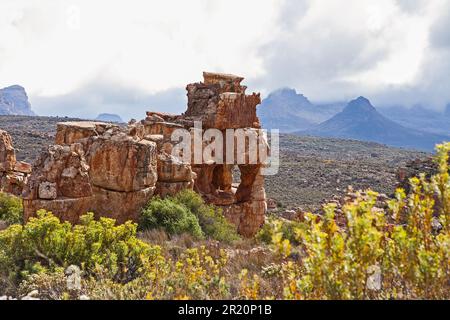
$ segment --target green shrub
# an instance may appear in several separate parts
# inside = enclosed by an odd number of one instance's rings
[[[147,229],[155,229],[162,228],[171,235],[177,234],[188,233],[198,239],[202,239],[204,235],[198,221],[197,217],[185,206],[177,202],[175,199],[169,197],[164,199],[156,198],[152,199],[143,210],[141,216],[140,228],[144,230]]]
[[[276,231],[280,234],[282,240],[287,240],[291,243],[298,244],[296,237],[296,230],[300,228],[304,228],[304,225],[301,223],[278,218],[273,216],[270,216],[264,225],[258,233],[257,232],[256,239],[260,241],[267,244],[271,244]]]
[[[236,227],[226,220],[221,209],[215,207],[211,205],[206,205],[200,195],[191,190],[184,190],[175,195],[175,200],[190,210],[198,219],[201,227],[205,235],[219,241],[228,242],[228,243],[239,239],[239,235],[237,234]]]
[[[26,225],[13,225],[0,232],[0,274],[3,278],[7,277],[13,281],[19,280],[33,273],[50,272],[59,268],[65,268],[71,265],[78,265],[87,275],[94,274],[99,269],[106,270],[109,276],[116,281],[127,281],[137,276],[143,263],[143,257],[149,257],[155,248],[136,238],[136,231],[137,225],[129,222],[115,227],[115,220],[101,217],[99,221],[94,220],[93,214],[89,213],[81,217],[79,225],[73,226],[67,222],[62,222],[50,213],[40,210],[35,218],[31,218]]]
[[[230,242],[239,239],[236,229],[233,225],[226,220],[222,213],[222,210],[212,205],[206,205],[200,195],[191,190],[183,190],[173,197],[168,197],[164,199],[156,198],[152,199],[144,209],[141,214],[140,229],[144,230],[161,228],[171,235],[175,234],[188,233],[198,239],[202,239],[206,236],[219,241]]]
[[[6,221],[10,226],[11,224],[22,223],[23,210],[22,206],[22,202],[20,198],[0,192],[0,220]]]

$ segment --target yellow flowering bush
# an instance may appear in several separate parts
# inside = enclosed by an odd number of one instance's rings
[[[0,272],[3,277],[8,277],[14,280],[19,280],[30,274],[51,271],[57,268],[65,268],[71,265],[78,265],[85,273],[94,274],[100,267],[108,271],[108,276],[117,281],[127,281],[137,276],[143,264],[142,259],[150,256],[153,247],[136,238],[136,231],[137,225],[130,222],[116,226],[114,219],[100,218],[97,222],[91,212],[80,218],[80,224],[74,226],[67,222],[62,222],[50,213],[43,211],[39,211],[36,218],[32,218],[24,225],[15,224],[0,233]]]
[[[283,265],[284,298],[293,299],[444,299],[450,298],[450,275],[449,271],[450,245],[450,184],[448,163],[449,143],[437,147],[437,160],[440,172],[427,181],[424,176],[411,179],[411,193],[407,196],[403,190],[397,190],[395,199],[388,201],[389,210],[385,211],[374,206],[378,194],[370,191],[367,197],[358,199],[345,205],[343,209],[346,219],[345,227],[338,227],[335,220],[335,205],[326,206],[322,218],[308,213],[305,217],[307,228],[297,228],[297,239],[300,244],[298,249],[304,253],[300,262],[296,264],[289,262]],[[275,248],[286,247],[279,236],[273,239]],[[393,224],[388,220],[394,220]]]

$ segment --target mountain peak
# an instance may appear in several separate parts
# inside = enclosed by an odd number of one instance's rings
[[[283,87],[276,90],[271,93],[270,94],[270,95],[277,96],[297,96],[297,94],[296,89],[287,87]]]
[[[349,102],[345,108],[344,107],[344,112],[353,112],[351,113],[358,112],[373,112],[377,110],[372,106],[372,105],[368,99],[362,96],[359,97]]]
[[[5,115],[34,115],[33,111],[31,110],[31,106],[28,100],[28,96],[23,86],[17,85],[13,85],[2,89],[0,89],[0,114]]]
[[[285,87],[276,90],[269,94],[268,99],[277,100],[284,100],[295,101],[296,104],[312,105],[308,98],[306,97],[302,94],[297,92],[294,88]]]
[[[354,100],[352,101],[356,101],[362,103],[366,103],[370,104],[370,101],[366,98],[364,96],[360,96]]]
[[[433,150],[436,143],[440,143],[446,138],[443,136],[435,135],[430,133],[426,133],[405,127],[383,116],[373,107],[368,99],[363,97],[360,97],[349,102],[343,111],[337,114],[330,119],[312,128],[299,133],[319,136],[334,137],[367,141],[371,141],[399,147],[415,148],[429,151]]]
[[[3,88],[3,90],[16,90],[25,91],[25,88],[19,85],[15,84],[16,85],[13,85]]]

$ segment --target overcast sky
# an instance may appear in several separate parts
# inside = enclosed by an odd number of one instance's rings
[[[344,101],[360,95],[366,95],[376,106],[421,104],[429,108],[442,109],[450,100],[450,0],[174,0],[155,1],[149,0],[59,0],[0,0],[0,87],[16,84],[24,86],[29,94],[34,111],[41,115],[66,115],[92,117],[101,112],[119,113],[123,118],[143,118],[145,110],[158,110],[177,113],[185,110],[185,89],[186,83],[200,81],[203,70],[238,74],[245,77],[250,91],[262,91],[263,96],[280,87],[293,87],[314,101]]]

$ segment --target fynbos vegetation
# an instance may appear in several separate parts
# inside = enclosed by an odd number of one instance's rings
[[[395,198],[387,200],[383,209],[376,205],[377,194],[370,191],[343,206],[338,224],[335,204],[326,205],[322,215],[306,214],[303,221],[294,223],[272,218],[255,240],[236,240],[229,245],[211,240],[229,232],[228,225],[220,219],[213,207],[206,205],[194,194],[186,192],[165,200],[153,199],[144,211],[142,228],[160,228],[171,235],[159,244],[150,244],[151,240],[137,235],[137,225],[129,222],[115,227],[115,220],[103,218],[96,222],[91,214],[84,215],[81,225],[73,226],[44,211],[24,225],[14,224],[0,232],[0,246],[1,294],[22,295],[32,290],[39,290],[39,298],[64,299],[84,297],[103,299],[368,299],[450,299],[449,265],[450,251],[450,182],[448,160],[450,147],[448,143],[437,147],[438,173],[430,178],[423,176],[410,179],[411,189],[408,195],[401,189],[396,191]],[[66,271],[74,265],[81,269],[77,286],[68,286]],[[160,219],[159,212],[169,212],[169,217],[180,210],[190,223]],[[185,231],[195,237],[188,242],[189,235],[175,235]],[[3,204],[2,217],[9,215]],[[11,211],[18,209],[12,201]],[[174,227],[179,225],[191,227],[185,228]]]

